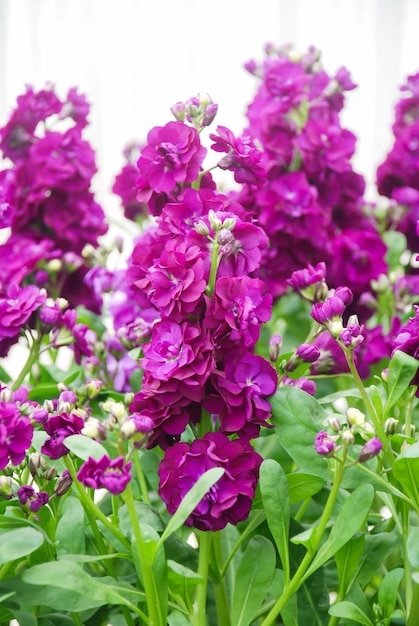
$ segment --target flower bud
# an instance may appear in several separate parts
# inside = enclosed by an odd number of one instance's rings
[[[57,470],[55,466],[52,466],[47,469],[44,475],[46,480],[51,481],[49,480],[53,480],[56,476],[57,474]]]
[[[386,433],[386,434],[391,435],[395,434],[397,431],[397,427],[399,423],[399,421],[392,417],[389,417],[384,423],[384,429]]]
[[[203,236],[206,237],[208,236],[210,231],[209,230],[207,225],[201,219],[199,222],[194,225],[194,227],[196,231],[197,232]]]
[[[343,431],[342,436],[342,440],[344,444],[348,446],[353,444],[355,440],[354,434],[349,430],[347,429]]]
[[[318,454],[324,456],[328,456],[332,454],[336,449],[335,436],[331,436],[325,431],[320,431],[315,438],[315,449]]]
[[[62,263],[60,259],[52,259],[47,265],[47,270],[52,273],[58,273],[62,268]]]
[[[137,429],[135,423],[132,419],[129,419],[123,423],[120,429],[120,433],[122,438],[125,439],[129,439],[133,437],[137,434]]]
[[[381,441],[376,437],[371,438],[362,448],[358,458],[358,461],[362,463],[378,455],[382,449],[383,445]]]
[[[186,108],[185,103],[181,102],[177,102],[170,109],[176,120],[179,121],[184,122],[185,118],[185,114]]]
[[[280,335],[274,334],[276,335],[272,335],[269,341],[268,352],[269,350],[269,357],[271,361],[272,362],[276,362],[279,357],[282,344],[282,338]]]
[[[328,423],[329,426],[334,432],[339,433],[342,427],[342,425],[340,420],[337,416],[333,416],[335,417],[329,418]]]
[[[81,434],[93,439],[106,440],[106,430],[103,424],[96,418],[90,417],[85,424],[85,425],[81,431]]]
[[[28,464],[29,469],[31,474],[34,479],[37,475],[38,469],[42,468],[42,462],[43,460],[41,456],[38,452],[34,452],[29,455]]]
[[[206,127],[210,125],[214,120],[218,111],[218,105],[214,103],[210,103],[206,108],[202,118],[201,125],[201,127]]]
[[[234,230],[235,227],[237,222],[237,219],[233,217],[227,217],[229,218],[225,218],[223,222],[223,229],[229,230],[230,231]]]
[[[316,361],[320,356],[320,350],[317,345],[311,344],[301,344],[296,351],[296,356],[304,362],[307,363],[312,363]]]
[[[86,384],[86,388],[85,386],[87,397],[91,400],[97,397],[99,394],[101,390],[103,385],[103,381],[96,379],[90,379]]]
[[[0,391],[0,402],[6,402],[4,403],[11,402],[13,398],[13,394],[11,390],[9,388],[5,387]]]
[[[13,498],[12,482],[11,478],[3,475],[0,475],[0,498],[2,498],[6,500],[9,500]]]
[[[360,426],[364,426],[365,420],[365,415],[361,411],[356,408],[352,407],[348,408],[346,413],[348,422],[351,426],[359,427]]]
[[[59,497],[65,494],[70,488],[72,484],[72,479],[68,471],[69,470],[64,470],[61,476],[57,479],[54,491],[54,494]]]
[[[216,232],[220,230],[223,226],[222,222],[218,216],[216,214],[213,209],[210,209],[208,213],[208,218],[211,228]]]

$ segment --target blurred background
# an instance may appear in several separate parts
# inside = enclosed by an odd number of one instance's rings
[[[47,82],[54,83],[59,95],[64,96],[70,87],[77,86],[91,104],[90,125],[86,134],[96,151],[99,172],[94,181],[99,200],[109,215],[120,212],[119,201],[109,192],[114,178],[123,165],[122,149],[131,141],[143,141],[152,125],[163,125],[172,119],[170,108],[174,103],[206,91],[220,107],[215,124],[225,125],[238,134],[245,127],[245,111],[257,88],[257,80],[242,67],[250,59],[262,60],[264,45],[270,41],[277,46],[290,43],[301,53],[312,43],[321,50],[324,67],[331,75],[343,64],[359,87],[348,94],[341,122],[359,137],[353,167],[367,178],[370,197],[374,195],[374,171],[391,146],[393,108],[399,96],[399,88],[409,74],[419,71],[419,0],[212,0],[208,2],[198,0],[0,0],[0,125],[4,126],[17,97],[29,83],[38,90]]]

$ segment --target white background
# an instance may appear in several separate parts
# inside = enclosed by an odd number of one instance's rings
[[[220,108],[216,121],[239,133],[244,126],[245,108],[255,92],[257,81],[242,68],[249,58],[263,59],[263,44],[270,42],[280,45],[292,42],[301,53],[311,44],[321,49],[325,69],[331,74],[342,65],[346,65],[359,88],[349,94],[341,122],[359,136],[354,167],[366,176],[372,193],[375,167],[390,148],[393,107],[398,97],[398,89],[409,74],[419,71],[419,0],[0,0],[0,125],[4,124],[11,109],[27,82],[40,89],[46,81],[54,82],[60,95],[64,95],[69,87],[78,86],[92,104],[88,137],[96,150],[99,172],[94,181],[99,200],[109,215],[117,216],[119,209],[118,200],[109,193],[114,177],[123,165],[122,149],[131,140],[143,140],[152,125],[162,125],[171,119],[170,106],[200,92],[208,92]]]

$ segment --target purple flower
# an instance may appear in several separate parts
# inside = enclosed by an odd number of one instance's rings
[[[209,332],[200,327],[199,323],[183,322],[179,323],[166,318],[154,325],[150,342],[143,346],[144,357],[140,362],[145,371],[143,385],[143,390],[148,394],[160,394],[162,403],[166,401],[172,402],[183,397],[199,402],[203,397],[205,383],[213,368],[214,361],[213,352],[213,345]]]
[[[200,404],[190,401],[186,398],[181,397],[175,402],[166,403],[159,400],[159,395],[153,396],[147,396],[142,392],[138,392],[135,396],[129,407],[130,412],[134,414],[136,423],[140,420],[151,420],[152,426],[152,431],[148,439],[147,448],[158,446],[164,450],[178,441],[189,423],[195,424],[198,423],[201,415],[201,408]]]
[[[218,126],[216,130],[218,134],[210,134],[210,139],[214,141],[211,147],[214,151],[228,153],[218,163],[219,168],[225,170],[230,170],[234,172],[234,179],[237,183],[258,184],[262,183],[266,176],[265,169],[261,166],[262,156],[263,153],[257,148],[252,140],[249,136],[244,135],[238,138],[227,128],[223,126]]]
[[[50,416],[44,424],[44,429],[50,437],[42,444],[41,453],[53,459],[58,459],[65,455],[69,452],[68,448],[64,445],[64,439],[68,436],[75,434],[80,434],[84,426],[84,420],[79,416],[75,414],[68,414],[64,412],[62,414]]]
[[[214,328],[218,326],[217,335],[217,342],[225,346],[225,341],[242,343],[248,348],[255,345],[259,337],[261,325],[269,320],[271,316],[272,298],[271,294],[266,293],[266,286],[262,280],[245,276],[221,277],[216,281],[214,297],[208,304],[205,323],[210,327]]]
[[[170,193],[178,183],[190,183],[197,179],[201,165],[207,151],[201,144],[197,130],[179,121],[172,121],[162,127],[158,126],[153,128],[147,136],[147,144],[142,150],[137,165],[140,172],[140,190],[143,186],[145,180],[151,190],[157,192]]]
[[[361,450],[358,459],[359,462],[364,462],[378,455],[382,449],[383,445],[381,441],[376,437],[373,438],[366,442],[366,443]]]
[[[320,431],[315,438],[315,447],[316,451],[319,455],[328,456],[332,454],[336,449],[335,437],[330,436],[326,431]]]
[[[276,391],[277,383],[277,375],[275,370],[269,362],[261,356],[249,353],[243,356],[233,352],[227,355],[224,365],[224,371],[217,371],[211,378],[214,387],[218,392],[222,401],[217,412],[215,404],[210,412],[219,413],[220,430],[226,434],[237,433],[244,437],[252,438],[258,435],[261,425],[267,426],[266,422],[271,416],[270,404],[267,399]],[[214,399],[210,399],[211,405]]]
[[[419,359],[419,305],[414,305],[415,316],[410,318],[404,326],[400,328],[394,340],[393,349],[391,356],[393,356],[396,350],[400,350],[412,356],[417,359]],[[419,370],[417,371],[410,384],[418,386],[419,384]],[[419,395],[419,389],[416,394]]]
[[[14,465],[18,465],[24,460],[26,452],[31,445],[34,430],[29,418],[21,414],[18,407],[15,402],[0,402],[0,470],[3,470],[10,461]]]
[[[324,302],[319,302],[314,304],[311,311],[311,316],[317,323],[326,325],[332,322],[340,321],[345,308],[345,303],[338,297],[332,296],[327,298]]]
[[[18,489],[17,493],[20,504],[24,506],[28,506],[32,512],[38,512],[41,507],[48,503],[49,499],[49,494],[46,492],[36,492],[32,486],[28,485],[23,485]]]
[[[222,529],[229,523],[236,525],[248,517],[256,488],[262,457],[254,451],[250,444],[237,439],[232,441],[220,432],[209,433],[202,439],[195,439],[192,444],[180,442],[167,450],[158,470],[160,479],[159,493],[170,514],[174,514],[188,491],[192,488],[202,474],[211,468],[218,467],[225,469],[225,473],[208,492],[194,510],[185,523],[202,530],[216,531]]]
[[[324,299],[325,291],[327,294],[327,287],[325,282],[326,274],[326,267],[324,262],[320,262],[314,267],[310,264],[305,268],[293,272],[287,282],[293,289],[301,294],[305,298],[313,303],[318,302]]]
[[[165,248],[149,269],[146,276],[150,284],[148,296],[153,305],[161,312],[162,317],[170,317],[177,321],[183,321],[190,313],[198,314],[204,302],[202,297],[206,287],[209,274],[209,259],[198,246],[189,244],[187,240],[172,239],[166,242]]]
[[[96,489],[104,488],[114,495],[118,495],[124,491],[132,476],[130,472],[132,461],[125,463],[125,459],[121,456],[111,460],[109,456],[104,455],[98,461],[90,457],[83,464],[77,474],[78,480],[87,486]]]
[[[46,294],[37,287],[33,285],[28,285],[22,288],[15,284],[11,284],[7,291],[7,296],[4,298],[0,298],[0,339],[15,337],[19,334],[21,330],[29,320],[33,312],[43,305],[46,299]]]
[[[319,358],[320,354],[320,349],[314,344],[301,344],[296,351],[296,356],[304,362],[307,363],[313,363]]]

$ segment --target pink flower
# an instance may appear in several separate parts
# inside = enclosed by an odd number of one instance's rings
[[[118,457],[112,460],[107,455],[103,455],[98,461],[90,457],[83,464],[77,474],[78,480],[87,486],[96,489],[104,488],[114,495],[118,495],[124,491],[132,476],[130,472],[132,462],[125,463],[124,457]]]
[[[155,127],[148,133],[147,144],[142,150],[137,165],[140,172],[140,181],[147,181],[150,189],[156,192],[170,193],[178,183],[190,183],[197,179],[201,165],[207,151],[201,144],[197,130],[179,121],[172,121],[161,127]],[[142,182],[139,188],[143,188]]]
[[[223,126],[218,126],[216,130],[218,134],[210,134],[210,137],[214,142],[211,147],[214,151],[228,153],[218,163],[219,168],[225,170],[230,170],[234,172],[234,180],[239,183],[258,184],[262,183],[266,177],[265,169],[261,165],[262,157],[262,153],[255,145],[251,138],[245,135],[238,138],[227,128]]]
[[[34,430],[29,418],[21,414],[18,407],[15,402],[0,402],[0,470],[3,470],[10,461],[14,465],[18,465],[24,460],[26,452],[31,445]]]

